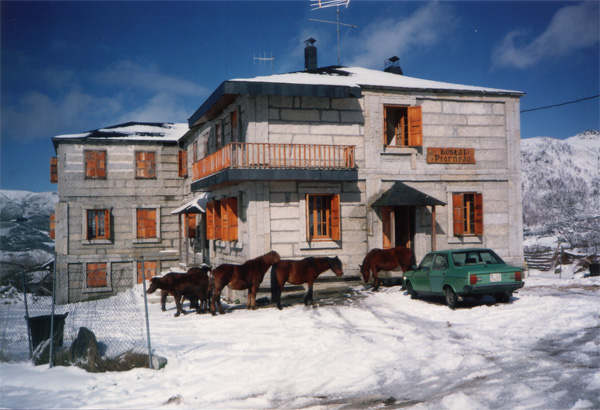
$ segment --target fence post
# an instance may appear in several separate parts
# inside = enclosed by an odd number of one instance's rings
[[[25,319],[27,323],[28,344],[30,356],[30,361],[33,357],[33,353],[31,335],[29,316],[27,296],[25,284],[24,271],[24,269],[21,265],[21,271],[22,285],[25,308],[26,314]]]
[[[52,368],[53,364],[53,359],[54,343],[53,345],[54,337],[54,328],[55,306],[55,298],[56,266],[57,262],[55,253],[54,258],[52,277],[52,311],[51,315],[50,338],[50,343],[49,364],[49,368]]]
[[[149,361],[148,365],[151,370],[153,368],[152,361],[151,345],[150,334],[149,319],[148,308],[146,288],[146,279],[144,261],[144,256],[142,256],[141,261],[142,280],[143,288],[144,299],[145,315],[146,323],[148,351],[148,357]]]

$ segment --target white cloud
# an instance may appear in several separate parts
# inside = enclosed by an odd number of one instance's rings
[[[508,33],[495,48],[492,55],[492,62],[495,67],[504,67],[527,68],[551,58],[566,56],[574,51],[592,46],[599,42],[598,5],[597,1],[586,1],[579,4],[566,6],[556,12],[545,31],[528,43],[525,39],[525,30],[514,30]]]
[[[122,114],[117,122],[122,123],[131,121],[142,122],[186,122],[188,118],[192,113],[177,101],[176,97],[169,93],[159,93],[146,102],[140,101],[140,106],[132,111]]]
[[[138,64],[128,60],[124,60],[116,63],[96,75],[95,78],[98,82],[108,85],[159,93],[167,92],[172,94],[188,96],[202,96],[208,94],[210,90],[189,81],[183,80],[161,73],[156,66],[151,64],[146,66]]]
[[[450,33],[456,23],[452,10],[448,5],[436,2],[432,2],[418,9],[410,16],[403,18],[394,16],[375,21],[362,30],[359,38],[352,41],[356,53],[347,65],[375,68],[380,68],[385,60],[395,55],[402,56],[410,53],[416,48],[431,46],[437,43]]]

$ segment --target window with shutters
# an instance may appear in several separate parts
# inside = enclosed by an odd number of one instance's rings
[[[86,263],[86,283],[88,288],[105,288],[108,286],[107,263]]]
[[[153,277],[157,275],[157,271],[158,261],[148,261],[144,260],[143,267],[143,273],[142,270],[142,262],[140,261],[137,262],[137,282],[138,284],[142,283],[143,277],[145,280],[149,280]]]
[[[86,212],[86,238],[88,241],[99,240],[106,240],[110,239],[110,209],[88,209]]]
[[[196,233],[197,223],[197,214],[186,214],[185,216],[186,220],[187,232],[187,237],[190,238],[195,238],[197,237]]]
[[[136,211],[136,229],[137,235],[135,236],[139,239],[150,239],[157,238],[157,210],[154,208],[137,208]]]
[[[421,106],[406,106],[384,105],[384,145],[394,147],[415,147],[422,146],[422,115]]]
[[[483,199],[481,193],[469,193],[453,193],[453,218],[454,236],[468,236],[472,235],[479,236],[483,235]]]
[[[58,158],[56,157],[51,157],[50,160],[50,182],[53,183],[58,183]]]
[[[55,213],[51,213],[50,216],[49,236],[51,239],[55,239],[55,232],[56,224]]]
[[[340,211],[340,196],[337,194],[333,195],[329,194],[307,194],[306,200],[307,230],[307,241],[332,240],[336,241],[341,239]]]
[[[136,179],[156,179],[156,153],[152,151],[138,151],[135,153],[136,159]]]
[[[178,176],[181,177],[186,177],[188,176],[187,163],[187,151],[185,150],[179,150],[178,153]]]
[[[107,173],[107,152],[100,150],[85,150],[84,154],[85,158],[85,179],[106,179]]]
[[[218,201],[212,201],[207,204],[206,216],[207,232],[207,239],[229,241],[239,241],[238,232],[238,197],[230,197],[224,198]]]

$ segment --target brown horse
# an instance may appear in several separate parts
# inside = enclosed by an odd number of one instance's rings
[[[210,288],[212,292],[210,307],[211,306],[211,314],[216,315],[216,303],[219,308],[219,313],[223,314],[220,298],[222,290],[226,285],[235,290],[243,290],[248,289],[248,296],[247,307],[250,309],[256,309],[256,298],[257,292],[266,272],[271,265],[280,261],[280,256],[276,251],[272,251],[264,255],[247,261],[243,265],[229,264],[222,264],[213,270],[210,281]]]
[[[204,312],[208,304],[208,287],[209,281],[207,273],[210,272],[210,267],[205,266],[190,268],[185,274],[172,272],[160,277],[153,277],[150,281],[150,285],[147,291],[148,295],[154,293],[157,289],[161,289],[161,307],[164,312],[167,294],[171,294],[174,297],[177,308],[175,315],[177,317],[182,313],[186,314],[182,307],[182,302],[184,298],[190,299],[190,308],[196,308],[197,313]],[[199,300],[202,306],[197,305]]]
[[[276,302],[279,309],[282,309],[281,302],[281,296],[285,283],[288,282],[294,285],[300,285],[308,282],[308,291],[304,299],[305,305],[312,304],[313,285],[317,277],[322,273],[330,269],[338,276],[343,276],[342,263],[338,257],[333,258],[327,257],[310,257],[297,261],[283,260],[273,265],[271,271],[271,288],[272,302]]]
[[[397,247],[388,249],[381,249],[375,248],[368,252],[363,261],[362,265],[359,265],[361,274],[362,274],[364,283],[367,284],[370,278],[370,274],[372,273],[374,282],[374,290],[378,290],[379,287],[378,272],[383,270],[386,271],[390,271],[400,267],[404,273],[414,263],[414,255],[411,249],[401,246]]]

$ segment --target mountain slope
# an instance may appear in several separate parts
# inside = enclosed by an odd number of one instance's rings
[[[588,248],[600,245],[600,131],[587,131],[564,140],[545,137],[539,137],[521,141],[523,192],[523,217],[526,236],[550,234],[558,235],[573,247]]]

